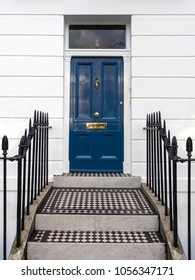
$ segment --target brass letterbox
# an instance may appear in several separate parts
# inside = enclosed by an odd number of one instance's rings
[[[90,123],[86,123],[86,129],[107,129],[107,123],[103,123],[97,122],[99,123],[91,122]]]

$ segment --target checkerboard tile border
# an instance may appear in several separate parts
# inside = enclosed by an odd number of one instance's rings
[[[100,231],[46,231],[40,230],[34,232],[29,241],[32,242],[44,243],[42,242],[51,243],[162,243],[163,239],[158,232],[131,232],[123,231],[125,232],[117,231],[104,231],[106,232]]]
[[[68,177],[131,177],[131,175],[126,173],[124,174],[125,173],[116,172],[118,173],[110,172],[74,172],[70,173],[64,173],[63,176]]]

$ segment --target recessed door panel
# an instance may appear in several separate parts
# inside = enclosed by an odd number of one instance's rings
[[[75,136],[74,142],[78,144],[75,147],[74,153],[75,157],[75,160],[93,160],[93,134],[85,132],[76,132],[78,133],[74,133],[74,138]]]
[[[119,144],[118,133],[117,135],[116,131],[111,131],[109,132],[101,132],[99,133],[100,145],[100,158],[105,161],[107,160],[114,161],[118,161],[120,156],[119,153]],[[112,146],[111,144],[112,142]]]
[[[80,58],[74,57],[71,62],[71,88],[70,121],[70,171],[84,171],[88,172],[93,171],[118,172],[122,172],[123,166],[123,157],[124,152],[123,147],[123,58],[101,58],[97,57],[87,58]]]
[[[102,103],[102,118],[112,120],[117,120],[118,116],[118,106],[117,101],[118,103],[118,98],[116,98],[118,91],[118,64],[116,63],[103,63],[102,66],[102,82],[103,82],[101,99]]]
[[[92,87],[93,64],[91,63],[82,64],[82,63],[76,65],[75,86],[75,100],[77,101],[75,105],[76,105],[76,114],[75,116],[77,120],[82,120],[82,119],[86,120],[91,118],[91,109],[93,105],[93,100],[91,99],[92,95],[91,93]]]

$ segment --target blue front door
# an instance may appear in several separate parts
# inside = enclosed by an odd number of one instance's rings
[[[78,58],[74,57],[71,62],[71,93],[70,116],[70,171],[93,172],[123,172],[123,166],[124,150],[123,145],[123,58],[101,58],[97,57],[89,58]]]

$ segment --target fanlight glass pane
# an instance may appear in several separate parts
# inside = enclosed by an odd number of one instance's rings
[[[74,49],[125,49],[126,45],[126,39],[125,32],[126,30],[124,25],[71,25],[69,28],[69,48]]]

